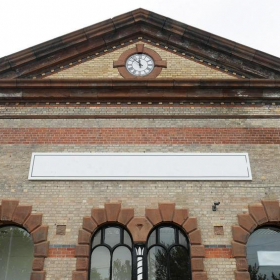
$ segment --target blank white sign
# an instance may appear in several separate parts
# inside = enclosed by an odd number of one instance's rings
[[[248,154],[211,154],[193,153],[189,154],[185,153],[32,153],[29,175],[29,180],[252,180]]]
[[[280,266],[280,252],[278,251],[259,251],[257,252],[258,258],[259,266]]]

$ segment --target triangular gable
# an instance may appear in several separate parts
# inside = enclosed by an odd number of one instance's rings
[[[58,65],[42,73],[37,73],[29,78],[43,78],[60,79],[83,78],[105,79],[106,78],[123,78],[117,69],[113,67],[113,62],[117,60],[123,52],[134,47],[136,42],[141,43],[158,53],[163,60],[167,62],[167,67],[162,69],[161,73],[159,74],[158,78],[187,78],[216,79],[245,78],[235,73],[229,72],[229,70],[225,68],[209,64],[193,56],[190,57],[185,54],[180,54],[173,50],[169,50],[167,46],[160,46],[159,43],[154,45],[150,42],[144,42],[141,37],[125,44],[122,45],[109,47],[110,53],[106,48],[101,54],[95,53],[93,57],[89,56],[83,61],[81,60],[77,64],[75,60],[66,64]]]
[[[217,68],[218,73],[221,69],[231,75],[235,75],[239,78],[261,78],[280,79],[280,59],[278,58],[195,28],[143,9],[138,9],[133,11],[63,36],[0,59],[0,78],[34,78],[37,74],[43,78],[42,74],[49,75],[49,71],[55,70],[58,67],[63,67],[69,65],[73,68],[73,61],[77,64],[93,58],[96,52],[100,55],[106,51],[109,53],[111,48],[135,40],[139,37],[156,45],[167,47],[169,50],[190,58],[193,57],[195,62]]]

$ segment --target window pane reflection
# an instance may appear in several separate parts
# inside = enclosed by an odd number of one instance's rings
[[[150,247],[155,244],[156,244],[156,230],[154,230],[150,235],[149,239],[148,240],[148,247]]]
[[[129,235],[125,230],[124,232],[124,244],[129,245],[127,246],[132,247],[132,241]]]
[[[169,261],[170,271],[170,280],[190,280],[189,276],[190,276],[189,270],[189,266],[187,262],[188,258],[187,251],[186,249],[180,246],[174,246],[170,251]]]
[[[279,279],[272,276],[279,277],[280,271],[280,259],[278,265],[276,265],[276,260],[272,257],[279,252],[280,254],[280,231],[278,228],[268,227],[259,229],[252,233],[247,243],[247,259],[249,267],[251,278],[255,275],[260,279],[266,279],[268,280]]]
[[[160,243],[167,247],[167,248],[173,244],[175,243],[175,230],[174,228],[164,227],[162,228],[160,228]]]
[[[157,246],[150,248],[148,255],[148,280],[164,280],[168,279],[167,276],[167,256],[166,251],[162,248],[158,246]]]
[[[112,227],[110,227],[105,229],[105,238],[104,242],[113,248],[113,247],[119,243],[120,243],[120,228]]]
[[[187,240],[185,236],[179,231],[179,244],[187,248]]]
[[[33,253],[33,242],[31,238],[29,233],[23,229],[13,226],[0,228],[0,280],[7,280],[14,279],[29,280],[31,273],[32,269]]]
[[[100,230],[95,234],[92,244],[92,248],[93,248],[97,245],[101,244],[101,230]]]
[[[119,247],[114,251],[113,256],[112,269],[112,273],[113,275],[112,280],[131,280],[132,272],[132,266],[131,253],[129,249],[125,247],[121,246],[123,247]]]
[[[103,246],[100,246],[93,250],[91,260],[90,280],[109,280],[110,272],[110,254],[109,249]]]

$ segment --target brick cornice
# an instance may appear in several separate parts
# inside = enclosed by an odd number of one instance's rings
[[[130,79],[126,80],[122,79],[103,79],[99,80],[93,79],[45,79],[39,80],[17,79],[4,79],[0,81],[0,101],[9,101],[40,100],[40,102],[52,100],[59,101],[80,101],[84,100],[89,101],[143,101],[183,101],[192,100],[207,101],[211,100],[228,101],[238,101],[242,100],[259,101],[275,101],[280,100],[280,80],[247,79],[241,80],[223,79],[161,79],[151,80],[147,79],[139,80]]]
[[[10,77],[11,78],[21,77],[73,58],[86,54],[93,50],[97,51],[112,44],[116,44],[123,40],[130,38],[136,35],[148,37],[158,41],[165,42],[168,47],[173,48],[179,48],[185,51],[209,60],[213,62],[217,62],[247,74],[251,77],[268,78],[280,78],[280,59],[276,57],[220,37],[174,20],[143,9],[138,9],[113,18],[54,39],[0,59],[0,78]]]

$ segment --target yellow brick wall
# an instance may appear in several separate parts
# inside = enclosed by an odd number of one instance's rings
[[[167,68],[162,70],[162,71],[158,78],[226,78],[224,79],[232,78],[234,79],[235,77],[222,72],[203,65],[201,64],[175,54],[150,45],[146,44],[147,47],[156,51],[160,55],[163,60],[167,60]],[[118,59],[121,54],[126,50],[131,48],[135,45],[130,45],[107,54],[101,56],[78,65],[73,67],[48,76],[48,78],[98,78],[122,78],[117,69],[113,67],[113,61]]]

